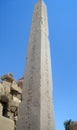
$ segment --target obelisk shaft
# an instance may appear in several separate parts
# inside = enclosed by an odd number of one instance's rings
[[[29,44],[28,54],[27,59],[27,63],[26,70],[24,78],[24,82],[22,99],[23,99],[19,109],[19,116],[17,126],[17,130],[55,130],[54,113],[53,103],[53,99],[52,92],[53,94],[52,87],[52,76],[51,65],[50,48],[48,36],[49,36],[48,27],[48,22],[47,15],[46,6],[42,0],[40,0],[36,5],[35,7],[31,30]]]

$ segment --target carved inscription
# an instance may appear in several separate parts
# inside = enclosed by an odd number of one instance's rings
[[[31,112],[32,98],[32,92],[33,80],[34,66],[33,67],[34,59],[35,49],[35,45],[33,45],[32,50],[31,63],[31,68],[30,75],[29,84],[27,92],[27,96],[26,107],[26,126],[27,130],[31,130],[31,123],[30,122]]]
[[[27,102],[26,105],[27,103],[26,110],[27,108],[26,113],[26,124],[27,130],[30,130],[30,123],[29,119],[30,121],[31,109],[32,97],[32,90],[31,86],[29,86],[27,93],[28,92]]]
[[[50,113],[51,115],[50,110],[50,103],[49,90],[49,77],[48,73],[49,75],[48,68],[48,63],[49,65],[48,61],[48,57],[49,59],[47,51],[48,47],[46,44],[48,43],[45,43],[45,69],[46,83],[46,91],[47,103],[48,107],[47,105],[47,118],[48,116],[47,121],[47,130],[50,130],[50,127],[51,117]]]

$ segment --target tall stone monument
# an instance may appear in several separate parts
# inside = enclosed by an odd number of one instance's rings
[[[49,35],[48,26],[47,13],[46,6],[43,0],[39,0],[37,4],[35,6],[34,15],[33,17],[31,30],[29,44],[27,59],[26,72],[25,71],[24,82],[22,99],[22,103],[20,104],[19,111],[19,116],[17,124],[17,130],[55,130],[54,114],[53,101],[53,97],[52,92],[53,94],[52,79],[51,63],[50,50]]]

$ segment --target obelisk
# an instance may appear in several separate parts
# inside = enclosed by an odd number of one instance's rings
[[[55,130],[54,112],[53,101],[53,96],[52,77],[51,63],[50,50],[49,35],[48,26],[47,11],[46,6],[43,0],[39,0],[37,4],[35,6],[33,18],[32,23],[31,31],[30,35],[28,51],[27,59],[26,72],[25,70],[24,81],[22,98],[22,102],[20,105],[19,109],[19,113],[17,125],[17,130]]]

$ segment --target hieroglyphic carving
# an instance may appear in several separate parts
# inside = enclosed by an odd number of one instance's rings
[[[32,46],[32,50],[31,63],[31,68],[30,75],[29,84],[27,92],[27,96],[26,107],[26,126],[27,130],[30,130],[31,124],[30,123],[31,111],[32,97],[32,90],[33,82],[33,78],[34,66],[33,67],[34,59],[35,49],[35,45]]]
[[[46,41],[45,46],[45,69],[46,83],[46,91],[47,103],[48,107],[47,105],[47,130],[50,130],[50,126],[51,118],[50,107],[50,103],[49,90],[49,84],[50,86],[49,81],[49,72],[48,68],[49,70],[48,66],[49,62],[48,64],[48,57],[49,59],[47,51],[48,47],[47,43],[48,44]]]
[[[28,129],[29,130],[30,130],[30,122],[29,121],[31,113],[31,109],[32,97],[32,91],[31,84],[28,88],[28,92],[27,90],[28,94],[27,100],[26,105],[27,103],[26,108],[26,125]],[[30,80],[32,80],[31,78]],[[31,82],[32,84],[32,81]]]
[[[49,51],[48,44],[49,44],[48,39],[48,25],[47,16],[46,7],[43,1],[39,1],[36,5],[33,17],[31,30],[29,44],[29,48],[27,62],[27,68],[26,66],[27,73],[25,73],[25,79],[24,77],[25,84],[24,89],[25,91],[23,95],[24,95],[24,100],[22,104],[21,110],[20,110],[21,112],[23,107],[25,109],[23,113],[23,115],[25,114],[24,118],[21,120],[19,120],[18,129],[16,130],[55,130],[51,123],[55,120],[51,117],[53,112],[53,107],[51,111],[51,107],[52,103],[51,95],[52,95],[50,91],[51,91],[50,86],[51,88],[51,78],[52,78],[50,74],[51,73],[51,69],[49,65],[50,63]],[[24,128],[23,129],[20,125],[20,123],[23,124]],[[24,120],[24,119],[26,118],[26,124]],[[54,122],[53,125],[54,127]]]

